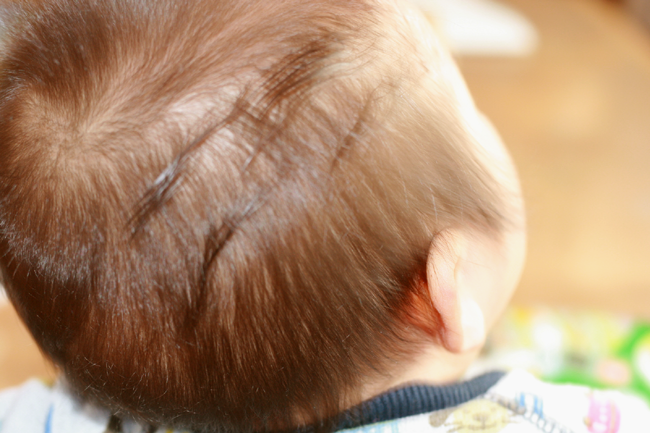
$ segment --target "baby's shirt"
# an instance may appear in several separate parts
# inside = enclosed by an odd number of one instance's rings
[[[593,390],[582,386],[549,384],[541,381],[523,370],[515,370],[502,378],[484,394],[457,406],[352,429],[345,430],[345,433],[567,433],[634,433],[650,431],[650,410],[644,400],[615,391]]]
[[[540,381],[525,371],[517,370],[505,375],[491,373],[469,381],[442,387],[428,386],[414,386],[391,391],[361,405],[361,412],[352,410],[343,415],[344,433],[622,433],[635,433],[650,430],[650,411],[644,400],[614,391],[596,391],[580,386],[548,384]],[[61,382],[51,387],[33,379],[20,387],[0,392],[0,433],[172,433],[165,429],[153,429],[141,426],[134,422],[118,420],[107,411],[78,401]],[[404,416],[405,411],[417,415]]]

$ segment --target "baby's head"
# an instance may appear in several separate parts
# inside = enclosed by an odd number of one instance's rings
[[[284,428],[322,420],[383,390],[413,380],[449,381],[460,375],[511,294],[523,259],[524,223],[516,174],[498,138],[477,112],[454,65],[417,12],[391,0],[192,0],[49,0],[15,9],[0,66],[0,261],[8,294],[38,343],[80,393],[113,409],[156,424],[239,432]]]

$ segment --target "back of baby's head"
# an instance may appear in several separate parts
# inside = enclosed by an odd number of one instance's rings
[[[471,150],[470,139],[460,125],[452,89],[444,74],[421,62],[422,50],[436,51],[437,47],[417,43],[410,16],[392,3],[367,0],[197,0],[189,3],[170,0],[55,0],[18,8],[2,56],[0,79],[0,256],[7,293],[39,344],[79,392],[118,411],[157,424],[218,431],[246,431],[272,429],[325,418],[354,401],[366,378],[383,373],[411,347],[406,333],[414,303],[429,301],[420,284],[432,237],[443,228],[459,224],[496,229],[501,218],[493,189]],[[439,79],[435,89],[421,91],[422,81]]]

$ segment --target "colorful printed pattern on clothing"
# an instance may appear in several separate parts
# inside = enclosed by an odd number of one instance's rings
[[[489,391],[486,395],[457,407],[402,419],[395,421],[345,431],[345,433],[635,433],[645,431],[650,424],[650,410],[643,400],[614,391],[593,391],[585,387],[547,384],[522,371],[514,371],[506,376]]]

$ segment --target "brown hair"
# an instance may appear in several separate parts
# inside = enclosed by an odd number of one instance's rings
[[[0,81],[0,261],[8,294],[38,343],[79,392],[114,409],[154,424],[217,432],[265,430],[325,419],[352,402],[364,378],[384,373],[412,343],[404,332],[414,298],[427,300],[419,290],[431,239],[438,230],[457,224],[499,228],[499,202],[491,182],[473,155],[471,139],[460,125],[448,83],[441,82],[436,94],[418,90],[427,68],[420,62],[406,26],[388,12],[391,7],[368,0],[193,0],[51,0],[20,8],[2,54]]]

